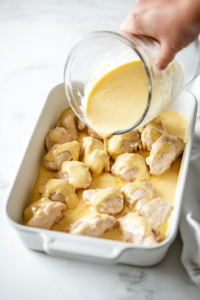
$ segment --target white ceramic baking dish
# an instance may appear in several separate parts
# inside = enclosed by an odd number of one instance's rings
[[[185,114],[187,118],[187,142],[183,157],[177,185],[174,202],[174,207],[170,224],[168,230],[166,239],[156,246],[146,247],[138,246],[130,243],[80,236],[72,235],[65,233],[28,227],[21,225],[22,219],[22,214],[30,195],[44,151],[42,145],[46,134],[49,128],[53,127],[62,110],[69,106],[64,90],[63,84],[55,87],[50,93],[36,125],[17,175],[10,192],[6,206],[6,213],[8,221],[16,231],[24,245],[28,248],[45,252],[51,255],[63,257],[111,264],[116,263],[123,263],[140,266],[151,266],[161,261],[164,257],[169,247],[175,238],[177,233],[182,199],[187,173],[194,131],[197,109],[197,102],[192,94],[184,91],[168,109],[176,112]]]

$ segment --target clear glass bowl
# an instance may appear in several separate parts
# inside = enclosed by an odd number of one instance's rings
[[[65,90],[71,107],[80,120],[84,122],[88,127],[92,128],[88,122],[85,114],[84,109],[88,94],[94,81],[98,81],[104,74],[121,65],[134,60],[141,60],[147,76],[148,84],[148,98],[147,105],[142,115],[137,122],[127,129],[112,134],[121,134],[126,132],[143,126],[163,112],[172,101],[178,96],[185,86],[195,78],[200,72],[200,44],[198,39],[176,55],[175,59],[169,65],[165,71],[159,71],[156,67],[156,58],[161,46],[155,40],[141,36],[135,36],[122,32],[117,33],[106,31],[99,31],[89,33],[78,42],[71,50],[67,58],[64,73],[64,80]]]

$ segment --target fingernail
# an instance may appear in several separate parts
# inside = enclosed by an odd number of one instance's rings
[[[157,69],[162,70],[163,70],[167,67],[166,66],[161,64],[158,64],[156,65]]]

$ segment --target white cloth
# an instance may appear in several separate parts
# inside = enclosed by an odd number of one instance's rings
[[[194,283],[200,287],[200,75],[193,83],[189,85],[186,89],[194,94],[198,101],[198,112],[194,138],[190,162],[187,179],[185,187],[185,191],[183,197],[183,202],[180,221],[180,231],[183,243],[183,247],[181,259],[183,264],[191,279]]]

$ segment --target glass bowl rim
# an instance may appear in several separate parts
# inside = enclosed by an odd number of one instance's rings
[[[115,132],[115,133],[112,134],[115,135],[123,134],[132,130],[136,128],[143,121],[147,114],[151,104],[152,94],[152,82],[149,70],[145,61],[145,60],[139,50],[135,47],[133,43],[131,43],[131,39],[133,35],[123,32],[101,31],[93,31],[85,35],[80,39],[78,41],[73,47],[69,53],[66,60],[64,70],[64,84],[65,92],[68,98],[69,102],[70,105],[75,114],[77,115],[76,111],[71,103],[71,97],[73,100],[73,96],[71,93],[72,88],[71,85],[71,73],[70,66],[76,54],[86,42],[94,38],[101,37],[111,37],[119,40],[134,50],[140,58],[146,74],[148,85],[148,99],[147,103],[146,108],[139,120],[130,127],[126,129]],[[91,125],[86,122],[87,121],[82,119],[81,121],[83,121],[86,125],[92,129]],[[130,39],[126,38],[126,36],[130,38]],[[76,103],[76,101],[73,102]]]

